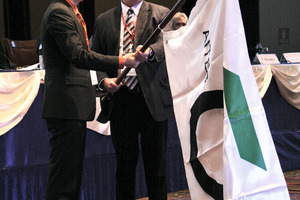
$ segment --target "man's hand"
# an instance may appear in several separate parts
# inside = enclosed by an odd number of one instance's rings
[[[118,86],[116,83],[116,79],[118,78],[105,78],[103,81],[103,86],[109,93],[113,93],[117,92],[120,88],[122,84],[121,82]]]
[[[139,61],[140,62],[144,62],[148,57],[150,53],[151,49],[152,48],[148,48],[144,51],[146,52],[142,52],[140,51],[142,47],[142,45],[139,45],[136,49],[135,55],[135,59]]]
[[[125,66],[131,68],[136,68],[139,64],[140,63],[135,57],[135,53],[128,53],[130,54],[125,54],[124,56]]]

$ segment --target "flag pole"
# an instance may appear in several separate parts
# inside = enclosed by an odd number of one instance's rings
[[[184,4],[186,0],[178,0],[177,2],[169,12],[158,26],[153,32],[144,44],[140,51],[143,52],[148,48],[165,27],[176,13],[178,9],[179,8]],[[118,76],[116,80],[116,83],[117,85],[121,83],[121,82],[126,76],[131,69],[132,68],[126,67],[125,68]],[[107,92],[101,99],[101,101],[108,101],[112,97],[112,93]]]

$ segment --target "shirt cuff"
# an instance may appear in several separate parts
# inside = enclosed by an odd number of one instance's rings
[[[146,60],[147,63],[153,63],[155,61],[154,52],[152,48],[151,49],[147,59]]]
[[[106,90],[103,85],[102,82],[103,84],[104,79],[105,78],[101,79],[98,83],[98,85],[96,89],[97,90],[102,92],[106,92]]]
[[[125,65],[125,57],[123,56],[119,56],[119,67],[117,68],[122,69],[123,69]]]

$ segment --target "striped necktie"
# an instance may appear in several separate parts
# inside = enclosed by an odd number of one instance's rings
[[[130,53],[133,51],[133,40],[135,29],[135,24],[133,18],[133,14],[134,12],[132,8],[130,8],[127,13],[127,17],[124,24],[124,28],[123,43],[123,54]],[[135,87],[138,82],[137,77],[135,76],[126,76],[124,80],[127,87],[132,90]]]
[[[135,26],[134,28],[133,12],[132,8],[130,8],[127,13],[127,17],[124,26],[123,46],[123,53],[128,53],[132,52],[133,39],[132,36],[134,34]]]

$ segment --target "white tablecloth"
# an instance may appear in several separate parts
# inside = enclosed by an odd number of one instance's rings
[[[0,136],[7,132],[21,121],[33,102],[39,90],[40,84],[44,80],[45,70],[33,70],[31,71],[9,72],[0,73]],[[262,98],[266,92],[273,76],[275,78],[280,92],[283,98],[290,104],[300,110],[300,65],[290,64],[279,65],[253,65],[253,70],[261,97]],[[109,123],[101,124],[95,120],[86,124],[88,128],[104,135],[110,135],[110,128]],[[100,112],[100,101],[98,97],[96,100],[96,117]]]
[[[276,65],[253,65],[253,71],[256,78],[257,83],[260,93],[261,98],[263,97],[267,90],[270,84],[273,75],[278,86],[280,93],[285,100],[290,104],[299,110],[300,108],[300,65],[292,64],[280,64]]]

